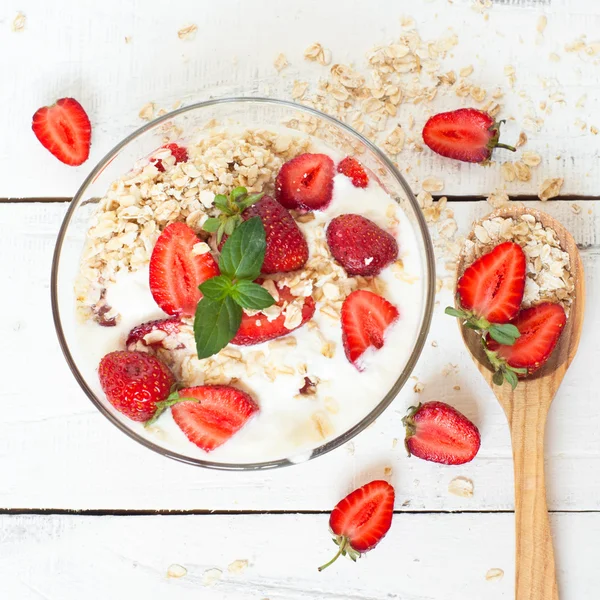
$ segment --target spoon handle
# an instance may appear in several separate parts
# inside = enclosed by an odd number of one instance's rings
[[[522,391],[524,398],[515,399],[505,408],[511,429],[514,463],[515,488],[516,554],[516,600],[559,600],[553,546],[547,510],[544,470],[544,435],[547,415],[552,397],[542,397],[547,395],[543,387],[531,386],[528,392]],[[518,386],[515,395],[520,395]]]

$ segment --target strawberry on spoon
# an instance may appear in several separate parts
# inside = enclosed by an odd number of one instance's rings
[[[499,143],[499,129],[502,122],[497,122],[486,112],[471,108],[463,108],[453,111],[437,114],[428,119],[423,130],[423,139],[426,145],[436,153],[446,157],[466,162],[481,163],[489,160],[494,148],[502,148],[515,151],[515,147]]]
[[[322,571],[336,561],[339,556],[347,556],[355,561],[364,553],[374,548],[388,532],[392,522],[395,495],[394,488],[388,483],[382,480],[375,480],[352,492],[337,504],[331,513],[329,523],[332,533],[336,536],[333,540],[339,548],[337,553],[332,560],[321,566],[318,570]]]
[[[513,242],[506,242],[497,246],[492,250],[475,261],[464,271],[457,284],[457,297],[460,305],[459,309],[447,307],[445,313],[465,321],[465,325],[476,330],[489,332],[490,336],[500,343],[510,345],[519,337],[519,331],[515,326],[509,323],[518,313],[524,293],[526,273],[526,258],[521,246]]]
[[[450,465],[460,465],[471,461],[476,455],[480,447],[480,435],[476,426],[457,410],[443,402],[431,401],[411,408],[403,420],[406,430],[405,446],[409,454],[428,461]]]
[[[71,166],[79,166],[88,159],[91,145],[91,126],[88,116],[79,102],[72,98],[60,98],[55,104],[38,109],[33,117],[32,128],[34,133],[43,146],[62,162]]]

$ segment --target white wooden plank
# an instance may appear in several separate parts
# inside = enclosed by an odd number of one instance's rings
[[[12,600],[80,600],[146,598],[226,600],[388,600],[461,600],[466,599],[508,600],[514,597],[514,554],[513,515],[409,515],[396,515],[389,533],[377,548],[354,564],[344,558],[320,574],[316,567],[330,558],[335,547],[328,536],[327,515],[180,516],[108,517],[52,516],[0,516],[0,573],[3,596]],[[556,548],[560,596],[562,600],[583,600],[597,597],[596,554],[590,551],[600,535],[600,514],[552,514],[551,519]],[[248,560],[248,567],[240,574],[229,573],[228,565],[237,560]],[[179,565],[188,571],[181,579],[166,576],[171,565]],[[206,585],[207,570],[222,570],[222,577],[211,586]],[[504,578],[494,581],[485,580],[489,569],[503,569]]]
[[[445,70],[474,65],[473,82],[491,91],[498,85],[505,90],[503,117],[509,119],[505,140],[515,139],[527,114],[543,116],[545,123],[540,133],[530,132],[528,148],[542,153],[544,160],[529,182],[508,184],[510,193],[536,194],[540,181],[552,175],[565,177],[564,194],[598,195],[600,180],[596,166],[600,148],[600,137],[589,134],[591,124],[600,127],[597,56],[564,52],[564,46],[584,34],[592,42],[600,26],[600,5],[593,0],[572,0],[497,2],[484,16],[473,9],[473,0],[434,0],[410,4],[381,0],[365,11],[362,0],[291,0],[283,5],[267,0],[241,2],[234,0],[198,4],[195,0],[180,0],[172,11],[158,0],[148,0],[141,5],[110,0],[101,3],[34,0],[5,0],[0,7],[0,67],[4,84],[0,105],[4,129],[0,153],[0,197],[71,196],[94,164],[122,138],[143,123],[137,118],[140,107],[150,100],[167,109],[177,100],[189,103],[211,97],[239,94],[289,98],[294,79],[316,83],[327,69],[303,59],[303,49],[316,40],[332,50],[333,62],[352,63],[359,69],[365,68],[365,53],[376,44],[387,43],[401,35],[400,15],[412,14],[423,39],[435,39],[452,31],[459,35],[459,44],[444,62]],[[65,95],[76,96],[88,110],[95,129],[90,162],[76,169],[61,165],[40,146],[30,131],[30,118],[37,108]],[[409,179],[414,183],[433,173],[446,180],[445,194],[486,194],[503,183],[498,164],[488,168],[451,162],[426,153],[418,154],[406,150],[399,156],[402,167],[410,170]],[[440,94],[430,106],[402,107],[396,120],[406,127],[409,113],[415,113],[417,132],[429,111],[448,110],[464,103],[464,99]],[[194,40],[179,40],[177,30],[193,22],[199,27]],[[292,65],[278,77],[272,60],[283,51]],[[9,26],[19,10],[27,14],[25,29],[13,33]],[[515,90],[509,88],[504,69],[508,64],[516,67]],[[549,21],[543,36],[536,32],[537,20],[544,13]],[[565,105],[549,99],[556,91],[564,94]],[[552,114],[544,114],[540,102],[550,105]],[[587,103],[578,109],[577,101],[587,93]],[[559,54],[559,62],[549,61],[550,53]],[[498,160],[507,160],[507,154],[498,153]],[[582,132],[578,120],[587,126]]]
[[[430,339],[438,342],[437,349],[428,344],[414,374],[426,385],[423,393],[417,396],[409,385],[377,422],[355,439],[351,446],[303,465],[262,473],[223,473],[189,467],[161,457],[131,441],[101,416],[78,388],[63,359],[55,337],[49,302],[49,276],[52,247],[66,204],[0,204],[0,279],[4,286],[0,299],[0,337],[0,362],[2,369],[0,436],[0,508],[135,509],[328,509],[356,482],[383,475],[385,467],[393,467],[392,479],[400,498],[412,510],[484,510],[511,509],[513,502],[509,439],[502,412],[462,346],[455,323],[441,312],[451,301],[449,290],[440,293]],[[582,245],[588,288],[586,325],[578,357],[567,376],[551,412],[548,435],[549,504],[554,509],[600,510],[600,413],[597,409],[597,391],[600,387],[600,349],[595,334],[600,328],[600,202],[584,201],[582,214],[575,216],[567,203],[549,202],[543,207],[565,223]],[[455,404],[480,426],[484,443],[476,461],[455,469],[406,458],[401,442],[392,450],[393,438],[402,439],[401,417],[412,402],[439,399]],[[490,207],[482,202],[460,202],[454,207],[460,233],[466,232],[472,219],[483,215]],[[459,474],[473,479],[477,490],[471,500],[448,495],[448,482]],[[441,372],[448,363],[457,364],[457,372],[444,377]]]

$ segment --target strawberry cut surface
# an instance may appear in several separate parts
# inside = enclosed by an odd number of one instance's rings
[[[165,332],[168,336],[179,332],[182,324],[181,319],[177,316],[176,316],[165,319],[161,319],[145,322],[134,327],[129,333],[125,344],[128,349],[132,349],[138,342],[142,342],[143,344],[152,346],[161,344],[147,344],[143,337],[154,331],[159,330]]]
[[[369,178],[362,164],[356,159],[352,157],[346,157],[338,164],[337,171],[351,179],[353,185],[358,188],[364,188],[368,186]]]
[[[193,398],[198,401],[184,401],[176,403],[171,407],[173,419],[189,440],[202,449],[209,452],[222,445],[241,429],[252,416],[260,409],[250,395],[234,387],[225,385],[207,385],[181,389],[178,394],[182,398]]]
[[[194,256],[193,248],[200,240],[189,226],[181,222],[176,222],[167,226],[158,239],[152,254],[150,262],[150,289],[155,301],[163,311],[170,315],[193,316],[198,302],[202,296],[198,286],[209,278],[219,275],[219,268],[210,252]]]
[[[491,323],[507,323],[515,317],[519,310],[524,293],[526,273],[526,258],[521,246],[513,242],[505,242],[495,247],[492,251],[482,256],[469,266],[458,281],[457,290],[462,308],[472,311],[479,317],[483,317]]]
[[[188,161],[188,153],[186,148],[175,143],[171,143],[164,146],[164,148],[169,149],[172,155],[175,159],[175,164]],[[164,165],[161,159],[151,159],[151,161],[155,161],[155,165],[158,171],[162,172],[166,171]]]
[[[511,368],[524,368],[531,374],[541,367],[551,355],[564,329],[566,322],[566,313],[560,304],[546,302],[530,308],[522,310],[512,322],[520,332],[520,336],[513,345],[501,345],[491,338],[487,340],[488,349],[496,352],[498,356],[506,361]]]
[[[399,318],[399,312],[397,308],[380,295],[366,290],[357,290],[349,295],[343,303],[341,314],[342,336],[345,352],[348,360],[360,370],[364,369],[359,359],[370,346],[376,349],[382,348],[384,344],[384,336],[387,328]]]
[[[302,211],[310,211],[324,208],[331,202],[333,189],[334,163],[328,155],[305,153],[284,164],[277,176],[275,185],[276,193],[276,200],[286,208]]]
[[[32,128],[34,133],[43,146],[62,162],[71,166],[79,166],[88,159],[91,145],[91,125],[87,114],[79,102],[72,98],[61,98],[54,105],[43,107],[37,110],[33,117]]]

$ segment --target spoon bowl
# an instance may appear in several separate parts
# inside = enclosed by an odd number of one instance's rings
[[[552,354],[546,363],[532,375],[520,380],[514,391],[508,383],[498,386],[492,381],[493,371],[483,350],[480,335],[459,323],[463,339],[474,361],[504,410],[510,427],[514,461],[516,541],[516,600],[559,600],[552,540],[548,518],[544,472],[544,437],[546,420],[551,403],[578,348],[583,324],[585,297],[585,284],[582,260],[573,237],[559,222],[544,212],[519,206],[508,206],[487,215],[483,220],[499,217],[519,219],[523,214],[533,215],[543,226],[555,230],[562,249],[570,256],[570,269],[575,285],[573,300],[565,327]],[[458,277],[466,268],[464,253],[459,259]],[[473,230],[468,237],[473,240]]]

